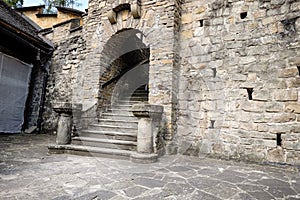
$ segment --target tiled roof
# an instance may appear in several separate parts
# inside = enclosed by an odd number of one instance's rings
[[[23,35],[29,36],[30,38],[43,43],[49,45],[45,40],[38,35],[39,30],[28,21],[24,18],[18,13],[10,7],[2,0],[0,0],[0,26],[4,26],[8,29],[12,30],[17,33]]]
[[[81,11],[76,9],[64,7],[56,6],[57,10],[66,12],[75,13],[81,15],[85,13]]]

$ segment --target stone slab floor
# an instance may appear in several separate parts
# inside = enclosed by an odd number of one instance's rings
[[[58,200],[69,199],[87,200],[100,199],[122,200],[127,199],[155,200],[164,199],[198,199],[202,200],[225,199],[260,199],[264,200],[273,199],[300,199],[300,174],[295,167],[275,167],[223,161],[210,159],[181,156],[163,156],[158,163],[144,165],[132,163],[128,161],[105,158],[85,157],[61,154],[49,155],[47,149],[47,144],[55,142],[54,136],[44,135],[0,135],[0,196],[0,200],[11,199],[37,199],[41,200],[52,199]]]

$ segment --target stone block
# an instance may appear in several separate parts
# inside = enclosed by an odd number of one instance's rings
[[[252,95],[253,100],[262,101],[266,101],[270,99],[270,94],[269,90],[255,90],[254,88],[254,91]]]
[[[299,133],[300,135],[300,124],[299,123],[295,123],[297,124],[291,126],[291,132],[295,133]],[[300,138],[299,136],[298,138]]]
[[[204,35],[204,28],[202,27],[197,27],[199,28],[195,28],[194,35],[196,37],[200,37]]]
[[[281,5],[285,3],[285,0],[271,0],[271,5]]]
[[[191,39],[193,36],[193,30],[189,30],[187,31],[183,31],[181,34],[181,38],[184,40]]]
[[[269,126],[266,124],[257,124],[257,131],[262,132],[268,132],[269,130]]]
[[[234,74],[232,76],[232,80],[235,81],[246,81],[247,80],[247,76],[239,73]]]
[[[299,13],[300,9],[300,2],[297,1],[291,4],[291,11],[298,11]]]
[[[289,59],[289,64],[292,65],[300,65],[300,56],[299,55],[295,57]]]
[[[269,126],[269,132],[273,134],[282,133],[282,134],[286,134],[291,132],[291,128],[293,128],[289,125],[283,124],[271,124],[267,125]]]
[[[193,13],[188,13],[186,14],[182,14],[182,24],[186,24],[194,22],[193,21]]]
[[[257,131],[257,124],[256,124],[249,122],[243,123],[245,122],[240,122],[240,129],[242,130],[253,131]]]
[[[278,123],[282,123],[291,122],[296,120],[296,115],[291,113],[282,113],[278,114],[275,114],[273,120],[273,122]]]
[[[249,64],[255,62],[256,62],[257,59],[253,56],[249,56],[245,57],[241,57],[240,60],[239,64],[244,65]]]
[[[199,6],[201,7],[197,8],[194,10],[196,14],[200,14],[206,11],[207,8],[204,6]]]
[[[247,112],[253,112],[260,113],[264,112],[266,104],[263,102],[248,101],[244,101],[241,105],[241,109]]]
[[[276,147],[276,148],[269,150],[268,149],[267,156],[268,161],[273,162],[280,163],[284,163],[285,161],[285,151],[280,147]]]
[[[279,71],[278,77],[281,78],[285,78],[296,77],[298,74],[299,73],[297,68],[295,67],[291,68],[284,69]]]
[[[286,112],[290,112],[300,114],[300,103],[287,103],[285,106],[285,110]]]
[[[287,87],[290,88],[299,88],[300,86],[300,77],[296,77],[291,79],[286,80]]]
[[[283,105],[281,103],[273,102],[269,102],[266,107],[266,111],[269,112],[282,112],[283,110]]]
[[[289,151],[287,152],[286,153],[286,163],[293,165],[300,165],[300,156],[299,151]]]
[[[272,23],[275,22],[276,18],[275,20],[275,17],[269,17],[262,19],[262,25],[264,25],[264,26]]]
[[[297,101],[298,99],[298,91],[295,89],[283,90],[285,89],[279,89],[275,91],[274,90],[273,95],[275,100],[284,102],[285,101]]]
[[[270,121],[269,115],[268,117],[266,114],[256,113],[245,113],[249,115],[250,115],[251,119],[254,123],[266,123]]]
[[[299,151],[300,149],[300,143],[298,142],[297,142],[291,141],[293,142],[289,141],[283,141],[282,143],[282,147],[289,150],[295,150]]]

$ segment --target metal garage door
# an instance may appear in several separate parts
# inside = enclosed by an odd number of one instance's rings
[[[28,94],[30,77],[32,68],[32,66],[22,62],[12,57],[5,55],[0,52],[0,133],[20,133],[24,120],[24,113],[26,101]]]

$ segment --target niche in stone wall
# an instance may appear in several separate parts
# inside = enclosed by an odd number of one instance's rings
[[[281,37],[284,38],[291,38],[295,36],[297,31],[296,30],[296,22],[297,18],[293,18],[289,19],[286,19],[281,21],[282,25],[283,23],[284,30],[281,34],[280,32]]]

